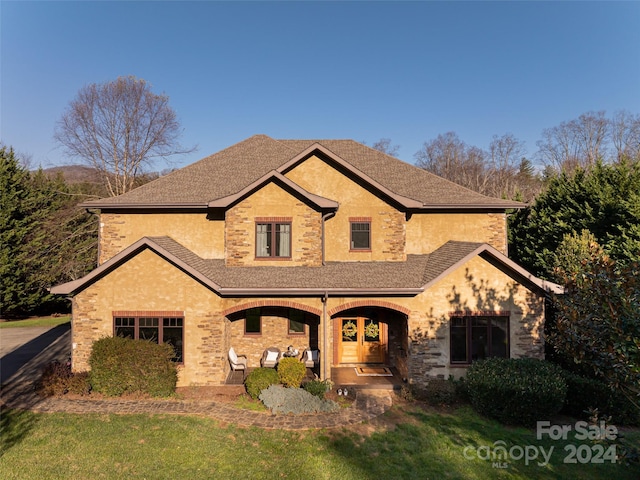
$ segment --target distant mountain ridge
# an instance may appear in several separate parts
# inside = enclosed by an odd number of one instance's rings
[[[42,169],[45,174],[51,177],[56,176],[60,171],[62,174],[66,182],[70,184],[81,183],[101,183],[100,173],[96,169],[82,165],[67,165],[65,166],[59,166]]]

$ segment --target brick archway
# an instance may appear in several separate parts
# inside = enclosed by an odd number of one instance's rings
[[[342,311],[348,310],[353,308],[364,307],[378,307],[390,309],[404,314],[408,316],[410,315],[410,310],[404,307],[390,302],[375,300],[360,300],[341,305],[333,308],[328,311],[328,315],[331,317]]]
[[[254,301],[234,306],[227,309],[221,313],[226,316],[248,309],[262,307],[277,307],[292,308],[301,310],[321,317],[322,311],[307,305],[296,302],[285,300],[279,300],[276,299],[272,300],[264,300]]]

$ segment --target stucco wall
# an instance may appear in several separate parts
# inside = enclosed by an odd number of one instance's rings
[[[405,245],[406,241],[405,215],[319,158],[313,156],[287,173],[287,177],[310,192],[340,202],[337,214],[325,222],[325,260],[330,261],[406,261]],[[354,217],[371,218],[371,251],[350,251],[350,218]]]
[[[487,243],[507,255],[507,244],[506,215],[499,213],[420,213],[412,215],[406,226],[407,245],[406,250],[408,254],[429,254],[450,240]]]
[[[476,257],[434,285],[411,302],[412,313],[409,318],[409,375],[412,382],[420,383],[425,376],[458,377],[465,375],[466,367],[451,366],[449,357],[450,351],[450,313],[458,311],[479,312],[509,312],[510,321],[509,328],[510,357],[515,358],[526,356],[536,358],[544,358],[544,341],[543,337],[544,315],[544,297],[538,296],[516,282],[503,272],[481,258]]]
[[[224,318],[221,314],[221,301],[218,296],[168,263],[153,252],[145,250],[77,295],[73,301],[72,356],[73,370],[78,371],[89,370],[88,360],[93,341],[103,337],[113,335],[113,311],[184,311],[184,365],[179,372],[179,385],[200,384],[219,384],[225,377],[225,371],[228,367],[224,330]]]
[[[99,264],[103,263],[145,236],[169,236],[203,258],[212,259],[224,259],[224,222],[208,220],[205,213],[150,213],[146,214],[114,213],[101,213],[100,218],[100,253]]]

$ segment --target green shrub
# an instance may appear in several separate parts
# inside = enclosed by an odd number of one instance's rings
[[[640,412],[630,401],[619,393],[614,391],[602,381],[590,378],[583,377],[568,371],[562,371],[568,388],[566,397],[562,412],[580,419],[589,420],[591,410],[597,409],[601,416],[611,417],[611,423],[634,425],[640,421]]]
[[[280,383],[287,387],[294,388],[299,388],[303,379],[306,374],[306,368],[304,363],[300,362],[297,358],[285,357],[278,361],[277,370]]]
[[[300,388],[285,388],[279,385],[272,385],[260,393],[259,397],[266,407],[270,409],[273,413],[296,414],[327,412],[339,411],[340,407],[337,403],[330,400],[323,400]]]
[[[475,362],[467,371],[466,384],[472,406],[477,412],[504,423],[531,426],[538,420],[547,419],[561,410],[566,396],[567,388],[560,367],[549,362],[527,358],[511,359],[494,358]]]
[[[117,396],[130,393],[141,393],[156,397],[164,397],[174,394],[177,380],[177,369],[172,359],[175,353],[171,344],[158,344],[148,341],[114,337],[106,337],[94,342],[89,360],[91,371],[89,376],[92,389],[100,393],[110,396]]]
[[[72,394],[83,395],[89,395],[91,391],[91,386],[89,376],[89,371],[79,372],[73,373],[69,380],[68,387],[68,393]]]
[[[245,380],[245,387],[248,393],[253,399],[257,399],[262,391],[272,385],[278,384],[279,380],[278,373],[273,368],[256,368],[249,374]]]
[[[315,396],[321,399],[324,399],[326,393],[331,390],[333,386],[333,382],[329,380],[322,380],[314,379],[302,384],[303,389]]]

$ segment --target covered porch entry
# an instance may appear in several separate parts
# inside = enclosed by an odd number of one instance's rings
[[[407,315],[397,310],[380,306],[358,306],[344,309],[333,314],[331,318],[333,329],[333,362],[331,376],[340,373],[339,369],[353,367],[351,370],[358,367],[386,367],[392,371],[401,378],[406,378],[408,341],[407,326]],[[365,370],[359,377],[361,381],[372,380],[378,376],[373,373],[368,377]]]

